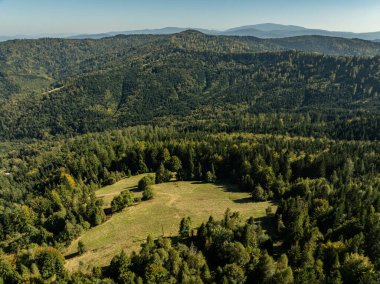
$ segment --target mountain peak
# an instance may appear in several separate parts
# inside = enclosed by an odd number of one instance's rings
[[[273,23],[263,23],[261,24],[249,25],[238,27],[231,29],[227,30],[227,32],[233,32],[239,30],[246,30],[250,29],[257,30],[262,32],[279,31],[302,31],[307,29],[305,28],[300,26],[290,25],[285,25]]]
[[[188,35],[205,35],[205,34],[198,30],[194,29],[188,29],[186,30],[185,30],[179,33],[179,34]]]
[[[305,28],[300,26],[292,25],[285,25],[273,23],[264,23],[262,24],[258,24],[254,25],[255,28],[262,31],[280,31],[284,30],[289,31],[299,31],[307,29]]]

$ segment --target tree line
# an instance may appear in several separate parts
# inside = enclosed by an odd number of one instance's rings
[[[276,200],[279,205],[272,218],[274,230],[268,233],[259,247],[261,252],[254,255],[242,238],[242,227],[229,233],[218,227],[207,231],[204,227],[194,228],[194,234],[189,234],[187,229],[182,230],[182,239],[172,244],[175,249],[183,243],[190,248],[195,246],[205,257],[212,278],[193,278],[205,281],[222,281],[224,273],[238,274],[243,279],[257,279],[258,283],[275,280],[278,265],[286,270],[286,276],[291,273],[295,283],[341,283],[359,283],[376,283],[379,267],[380,242],[379,142],[349,141],[238,133],[230,134],[207,134],[203,132],[179,132],[173,128],[139,127],[81,136],[53,142],[34,142],[20,145],[18,149],[1,155],[1,176],[0,223],[1,247],[5,254],[3,259],[34,246],[62,248],[86,230],[103,222],[105,217],[101,201],[95,198],[95,189],[112,183],[125,176],[151,172],[156,172],[155,178],[149,177],[140,182],[140,187],[147,190],[146,199],[152,198],[149,188],[152,183],[168,182],[175,174],[178,180],[200,180],[211,182],[217,180],[235,183],[240,189],[251,193],[252,201]],[[220,260],[214,254],[222,248],[213,250],[216,239],[227,237],[225,257],[230,252],[232,259],[236,251],[246,255],[244,262]],[[255,267],[250,261],[259,261],[262,257],[271,263],[270,280],[260,280]],[[134,201],[128,193],[122,193],[114,203],[115,212]],[[148,281],[146,275],[128,265],[128,275]],[[161,264],[157,269],[171,279],[167,264]],[[185,220],[182,227],[189,227],[189,222]],[[219,267],[210,267],[212,263],[220,263]],[[287,262],[290,268],[278,263]],[[128,264],[131,256],[125,256]],[[255,225],[255,219],[250,225]]]

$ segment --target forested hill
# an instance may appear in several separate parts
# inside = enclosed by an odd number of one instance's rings
[[[284,38],[276,39],[270,39],[269,41],[274,44],[276,44],[285,49],[293,49],[310,52],[316,52],[330,55],[343,56],[371,56],[380,55],[379,51],[380,45],[376,42],[367,41],[360,39],[347,39],[334,37],[322,36],[299,36],[297,37]]]
[[[243,53],[254,53],[293,50],[322,53],[326,55],[343,56],[359,56],[368,57],[380,55],[380,43],[361,40],[314,36],[307,36],[279,39],[261,39],[253,37],[211,36],[192,30],[172,35],[140,35],[118,36],[96,40],[92,39],[84,39],[80,40],[66,39],[15,40],[0,43],[0,98],[13,93],[37,91],[42,87],[46,88],[51,84],[63,79],[82,75],[89,72],[112,69],[124,63],[133,55],[142,56],[159,51],[169,52],[175,49],[198,52],[226,53],[230,54]]]
[[[97,40],[73,40],[51,39],[6,42],[0,45],[0,283],[282,283],[369,284],[380,282],[380,58],[377,44],[363,41],[316,37],[304,37],[282,40],[266,40],[249,37],[208,36],[193,30],[173,35],[119,36]],[[203,195],[200,185],[208,191],[214,189],[239,208],[259,208],[262,213],[251,217],[227,210],[223,217],[215,211],[207,222],[198,213],[211,204],[221,210],[228,206],[213,195]],[[140,243],[149,234],[139,252],[128,255],[122,251],[103,267],[93,266],[98,251],[109,260],[116,250],[133,249],[122,240]],[[180,223],[178,235],[158,219]],[[132,218],[142,234],[122,234],[122,227],[134,230]],[[79,263],[71,273],[66,269],[63,253],[69,262]],[[187,196],[194,196],[189,206],[198,205],[188,211],[184,204]],[[159,196],[177,190],[178,196],[167,195],[168,204]],[[187,193],[178,186],[183,183],[193,185]],[[87,238],[103,245],[94,248]],[[115,229],[120,232],[113,242],[109,236],[115,235]],[[119,181],[117,191],[108,187]],[[245,194],[232,199],[232,192]],[[136,220],[131,213],[142,214]],[[106,192],[103,200],[98,190]],[[159,230],[154,232],[152,221]],[[192,218],[201,222],[192,224]]]
[[[194,30],[167,36],[119,36],[98,40],[76,40],[48,39],[4,42],[0,44],[0,139],[28,138],[41,138],[58,134],[67,135],[98,131],[125,126],[149,123],[166,124],[171,123],[186,129],[245,130],[260,132],[288,133],[349,139],[378,139],[380,78],[380,57],[351,57],[352,54],[370,55],[378,53],[380,45],[364,41],[315,37],[305,37],[283,40],[265,40],[249,37],[227,37],[207,36]],[[326,51],[346,55],[340,57],[290,50],[295,48],[310,51]]]

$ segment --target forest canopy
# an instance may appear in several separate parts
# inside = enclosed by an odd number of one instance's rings
[[[364,41],[318,37],[305,37],[269,40],[246,37],[207,36],[194,30],[173,35],[119,36],[97,40],[46,39],[0,42],[0,283],[290,283],[380,283],[380,278],[380,71],[379,44]],[[250,206],[267,201],[277,206],[267,208],[265,218],[245,218],[227,208],[221,220],[211,216],[195,227],[191,216],[181,216],[176,236],[153,238],[148,232],[139,252],[120,251],[105,267],[93,267],[89,270],[68,271],[64,258],[79,257],[91,253],[79,236],[119,214],[125,214],[155,200],[157,187],[180,181],[213,184],[231,184],[249,197],[239,201]],[[96,194],[97,190],[139,174],[145,174],[134,188],[125,188],[110,198],[108,208]],[[74,240],[78,241],[76,254],[63,256],[65,250]]]

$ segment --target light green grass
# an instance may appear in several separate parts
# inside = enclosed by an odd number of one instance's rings
[[[114,197],[118,195],[123,191],[126,190],[132,190],[130,191],[137,189],[138,181],[148,174],[140,174],[142,175],[133,176],[129,178],[124,179],[112,185],[104,187],[96,191],[96,196],[103,199],[104,205],[104,207],[110,207],[111,202]]]
[[[154,237],[163,236],[173,236],[177,235],[180,219],[186,216],[191,216],[194,228],[206,221],[211,214],[217,219],[221,218],[228,207],[233,211],[239,211],[244,218],[265,216],[265,209],[269,206],[276,206],[268,202],[254,203],[250,201],[249,193],[238,192],[234,186],[217,185],[192,182],[172,182],[153,186],[156,195],[153,200],[143,202],[135,206],[126,209],[122,212],[114,215],[106,222],[85,232],[80,238],[87,247],[87,251],[84,255],[75,257],[67,260],[67,268],[71,270],[77,269],[81,262],[87,265],[98,265],[103,266],[108,264],[113,256],[123,250],[127,252],[138,251],[142,242],[144,242],[149,233]],[[111,194],[115,195],[124,189],[136,186],[141,176],[124,180],[112,186],[101,189],[97,194],[109,200]],[[66,250],[66,255],[74,254],[77,250],[78,239]]]
[[[43,90],[49,88],[49,87],[54,81],[55,80],[51,78],[44,74],[38,74],[34,75],[28,74],[19,74],[15,75],[9,75],[13,82],[14,82],[21,88],[20,93],[24,94],[32,92],[39,93],[43,92]]]

